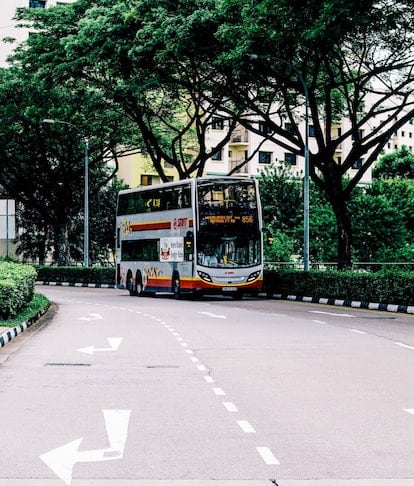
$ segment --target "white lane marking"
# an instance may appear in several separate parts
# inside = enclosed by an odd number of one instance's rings
[[[245,433],[256,433],[255,429],[254,429],[248,421],[238,420],[237,422],[240,427],[243,431]]]
[[[341,313],[334,313],[322,311],[309,311],[310,313],[314,313],[328,315],[338,317],[345,317],[354,318],[355,316],[347,314]]]
[[[92,355],[97,352],[117,351],[119,348],[123,338],[121,337],[108,337],[107,340],[110,346],[109,348],[98,348],[93,345],[88,347],[77,349],[77,351]]]
[[[207,368],[203,365],[199,365],[198,364],[197,369],[202,372],[207,371]]]
[[[194,354],[192,350],[191,349],[187,349],[184,351],[188,354]]]
[[[280,465],[280,462],[276,459],[271,450],[267,447],[256,447],[257,450],[262,458],[266,464],[271,465]]]
[[[188,347],[188,344],[183,342],[181,344],[182,347]]]
[[[236,406],[231,402],[222,402],[224,407],[225,407],[228,412],[238,412],[238,410]]]
[[[404,348],[414,350],[414,347],[403,343],[398,342],[394,343],[399,346],[404,347]]]
[[[83,320],[87,321],[96,320],[102,320],[103,318],[100,314],[96,313],[89,313],[87,314],[91,317],[81,317],[77,319],[79,320]]]
[[[405,411],[409,413],[414,415],[414,409],[402,409]]]
[[[350,331],[360,334],[367,335],[367,333],[356,329],[350,328],[349,329]]]
[[[224,396],[225,394],[225,392],[220,388],[213,388],[213,392],[217,395],[220,396]]]
[[[197,357],[192,357],[194,356],[190,357],[191,361],[195,363],[200,361],[199,360]]]
[[[328,324],[324,321],[316,320],[312,320],[313,322],[323,324]]]
[[[222,319],[226,319],[226,316],[224,315],[218,315],[213,313],[207,312],[197,312],[200,314],[206,315],[212,317]]]
[[[209,376],[205,376],[203,377],[207,383],[215,383],[215,381],[213,377]]]
[[[45,453],[39,457],[56,475],[68,485],[71,485],[73,469],[76,463],[83,462],[95,462],[122,459],[127,438],[131,410],[103,410],[106,430],[109,443],[109,447],[103,449],[87,450],[78,451],[83,438],[77,439]]]

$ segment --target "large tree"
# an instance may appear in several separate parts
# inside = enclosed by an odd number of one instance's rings
[[[352,265],[352,228],[348,205],[352,191],[377,158],[394,132],[414,117],[414,65],[413,32],[414,9],[411,1],[369,1],[309,0],[302,2],[262,0],[253,2],[241,0],[223,0],[223,21],[220,31],[223,49],[220,59],[224,73],[230,71],[235,80],[232,92],[236,103],[244,108],[245,116],[241,120],[250,130],[263,134],[257,122],[261,120],[267,127],[266,137],[285,149],[299,156],[305,156],[306,137],[302,128],[306,108],[317,148],[309,154],[310,172],[312,179],[325,193],[334,211],[338,230],[338,264],[341,269]],[[340,132],[332,128],[343,119],[349,121],[348,128]],[[348,142],[351,149],[338,158],[339,150]]]
[[[229,118],[222,138],[211,147],[206,145],[206,135],[222,105],[228,103],[225,93],[216,91],[206,98],[205,94],[211,83],[211,71],[205,68],[204,56],[196,52],[193,36],[199,36],[198,43],[212,37],[209,10],[196,0],[182,2],[159,0],[143,1],[117,0],[80,0],[70,5],[45,9],[20,9],[18,16],[21,22],[38,32],[21,51],[20,58],[23,65],[35,63],[43,77],[56,84],[72,79],[83,80],[88,87],[92,86],[101,92],[110,106],[119,106],[135,126],[142,139],[141,148],[149,155],[162,180],[166,181],[165,162],[175,168],[180,179],[202,174],[207,160],[222,149],[229,140],[237,122],[233,116]],[[204,44],[203,49],[210,48]]]
[[[83,219],[85,136],[89,142],[89,190],[91,209],[94,204],[94,198],[115,174],[116,166],[108,166],[107,158],[119,155],[116,148],[122,133],[122,124],[116,111],[100,111],[102,101],[90,90],[80,89],[74,84],[56,87],[48,84],[28,70],[16,67],[0,70],[0,117],[2,121],[0,128],[0,185],[8,196],[16,199],[21,208],[19,215],[26,233],[21,250],[27,254],[27,247],[34,243],[39,258],[43,259],[50,248],[54,249],[54,259],[61,264],[67,264],[81,249],[83,232],[78,231],[79,224]],[[42,123],[45,118],[60,120],[52,125]],[[72,251],[69,243],[72,235]]]

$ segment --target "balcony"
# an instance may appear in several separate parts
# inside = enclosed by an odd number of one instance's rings
[[[236,129],[235,129],[231,136],[229,143],[229,145],[237,145],[239,146],[244,145],[248,145],[248,130],[243,128],[238,128]]]

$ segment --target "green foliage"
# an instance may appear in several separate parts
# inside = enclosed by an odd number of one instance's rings
[[[414,154],[407,146],[403,146],[399,149],[392,153],[382,156],[373,168],[372,173],[373,178],[396,179],[414,179]]]
[[[38,277],[38,281],[45,282],[66,282],[72,284],[78,283],[87,284],[106,284],[113,285],[115,282],[115,271],[113,267],[91,267],[87,268],[83,267],[65,267],[45,266],[37,267]]]
[[[282,271],[266,271],[264,279],[264,285],[268,293],[287,295],[307,296],[317,298],[339,299],[351,301],[371,302],[404,305],[414,305],[414,272],[408,272],[384,270],[376,273],[362,273],[331,271],[327,272],[313,271],[305,272],[293,270],[284,270]]]
[[[31,301],[26,305],[15,315],[4,320],[0,318],[0,325],[3,326],[12,327],[17,326],[25,322],[29,323],[45,312],[49,308],[50,302],[44,295],[35,293]]]
[[[33,267],[26,265],[12,263],[0,262],[0,317],[6,318],[14,315],[32,299],[33,295],[36,278],[36,271]]]

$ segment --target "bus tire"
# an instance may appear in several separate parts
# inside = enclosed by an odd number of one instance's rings
[[[172,291],[174,298],[178,300],[179,299],[181,298],[181,294],[180,279],[178,272],[174,272],[172,278]]]
[[[126,284],[128,291],[129,289],[129,294],[130,296],[134,296],[137,295],[136,290],[132,277],[132,273],[129,269],[128,271],[126,280]]]
[[[143,282],[142,275],[140,270],[137,270],[136,274],[136,278],[135,283],[136,281],[136,291],[134,295],[138,296],[142,296],[143,294],[144,289],[143,288]]]

